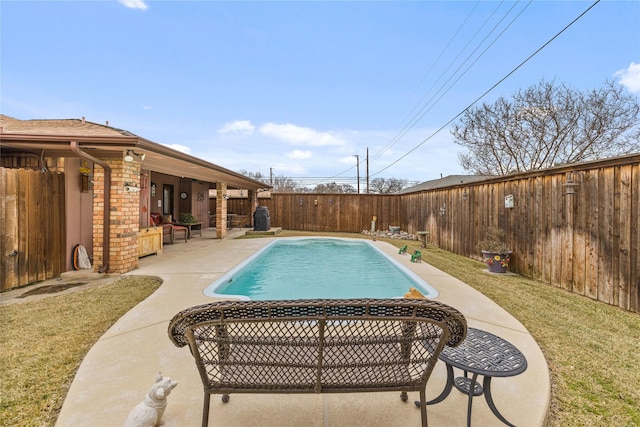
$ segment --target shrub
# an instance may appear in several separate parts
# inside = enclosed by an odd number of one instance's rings
[[[192,215],[189,213],[179,213],[179,217],[178,219],[179,223],[187,224],[196,223],[198,222],[197,218]]]
[[[486,238],[478,243],[476,247],[479,251],[483,251],[495,253],[504,253],[511,252],[511,250],[504,242],[504,230],[500,228],[495,227],[487,228]]]

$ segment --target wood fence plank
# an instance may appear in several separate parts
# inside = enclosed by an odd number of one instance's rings
[[[2,203],[2,216],[1,220],[2,240],[1,244],[2,268],[1,272],[2,276],[0,282],[1,286],[1,290],[8,290],[20,284],[20,279],[19,268],[20,258],[24,258],[24,254],[20,253],[20,249],[17,228],[18,230],[18,171],[15,169],[0,168],[2,181],[0,183],[0,192]]]
[[[573,292],[574,265],[573,259],[574,253],[574,241],[573,234],[575,227],[575,220],[574,216],[575,210],[575,199],[574,188],[571,183],[573,182],[573,171],[567,173],[564,177],[558,177],[564,181],[560,183],[561,190],[560,195],[563,207],[563,214],[561,231],[562,245],[562,270],[560,275],[561,279],[561,287],[569,291]]]
[[[574,221],[572,233],[573,243],[573,292],[581,295],[585,295],[586,263],[586,250],[587,246],[586,235],[586,220],[588,206],[586,202],[587,194],[584,181],[584,175],[582,172],[574,173],[574,178],[575,186],[573,187],[575,192],[574,199]]]
[[[29,243],[27,231],[27,227],[23,219],[27,217],[27,208],[28,180],[28,171],[25,169],[18,169],[18,179],[17,177],[18,193],[17,207],[18,215],[17,230],[19,251],[18,264],[19,283],[27,284],[32,282],[28,268],[29,264],[28,262],[31,255],[31,249]]]
[[[617,305],[622,308],[629,310],[631,306],[631,265],[630,261],[632,232],[631,229],[634,220],[631,216],[632,208],[632,193],[631,189],[632,175],[632,165],[620,166],[618,182],[619,191],[616,191],[618,224],[618,240],[619,254],[617,266],[617,275],[616,279],[618,291],[617,301]]]
[[[613,224],[614,210],[614,203],[613,172],[611,169],[602,169],[599,174],[599,184],[598,201],[600,214],[598,227],[599,255],[599,263],[600,267],[598,273],[598,300],[611,304],[613,301],[613,283],[612,268],[613,258],[612,254],[613,248],[614,222]]]
[[[31,170],[24,169],[24,177],[27,182],[25,198],[25,209],[21,218],[21,223],[20,227],[26,237],[29,263],[27,264],[28,272],[28,282],[31,283],[43,280],[45,276],[44,271],[46,268],[46,255],[42,249],[45,246],[42,241],[47,238],[46,233],[36,232],[36,230],[42,230],[42,225],[38,222],[49,222],[50,218],[48,217],[50,206],[48,206],[46,211],[42,210],[41,202],[39,190],[47,182],[41,179],[41,173]]]
[[[629,299],[630,301],[629,310],[640,314],[640,163],[636,163],[632,165],[631,182],[631,194],[630,213],[631,217],[630,226],[630,257],[629,255],[630,270],[629,283],[630,281]]]
[[[598,299],[598,282],[599,260],[600,242],[598,238],[598,228],[600,213],[598,198],[593,196],[598,194],[599,190],[599,170],[595,170],[586,172],[585,183],[587,193],[591,195],[587,200],[586,219],[586,225],[585,229],[587,238],[586,245],[586,269],[585,292],[586,296],[594,299]]]

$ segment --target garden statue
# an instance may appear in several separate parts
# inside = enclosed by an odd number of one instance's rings
[[[160,425],[162,416],[167,405],[167,398],[173,388],[177,386],[177,381],[173,381],[168,377],[163,377],[161,373],[158,373],[158,377],[142,402],[135,406],[124,423],[124,427],[155,427]]]

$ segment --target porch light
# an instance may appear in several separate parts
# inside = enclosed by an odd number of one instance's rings
[[[139,154],[132,150],[127,150],[127,153],[124,158],[124,161],[128,162],[132,162],[134,159],[134,155],[140,158],[140,161],[144,161],[146,154]]]

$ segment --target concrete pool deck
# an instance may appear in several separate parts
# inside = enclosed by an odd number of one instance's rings
[[[169,396],[163,419],[165,427],[199,426],[201,422],[203,394],[200,378],[189,350],[175,347],[167,336],[168,323],[175,313],[187,307],[213,301],[202,292],[212,282],[269,242],[272,238],[232,240],[246,230],[230,230],[228,239],[216,240],[211,230],[204,230],[202,236],[164,247],[162,254],[142,258],[138,269],[126,275],[158,276],[164,281],[158,290],[118,320],[93,346],[83,361],[74,379],[56,423],[60,427],[99,426],[121,426],[132,408],[142,400],[153,383],[159,371],[177,381],[178,385]],[[435,299],[455,307],[466,316],[469,326],[486,330],[507,339],[519,348],[527,358],[528,369],[517,377],[495,378],[492,383],[494,402],[505,418],[517,426],[544,426],[550,402],[550,381],[548,368],[541,350],[523,325],[495,303],[465,284],[428,264],[428,250],[423,250],[423,263],[411,263],[409,255],[399,255],[396,247],[377,240],[375,245],[409,268],[439,291],[440,295]],[[244,394],[232,395],[229,403],[223,404],[218,396],[212,396],[210,425],[227,427],[254,426],[315,426],[319,427],[374,426],[404,427],[420,425],[420,411],[412,402],[418,399],[418,393],[410,393],[409,402],[401,402],[398,393],[322,394],[318,395]],[[467,397],[454,389],[443,402],[427,407],[430,426],[466,426]],[[483,397],[473,399],[472,426],[504,426],[491,412]],[[433,398],[444,388],[446,373],[443,362],[438,362],[427,387],[427,398]]]

